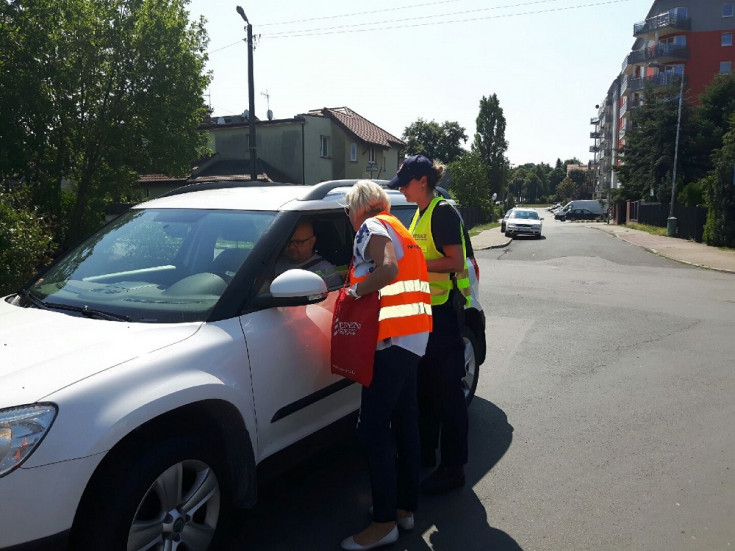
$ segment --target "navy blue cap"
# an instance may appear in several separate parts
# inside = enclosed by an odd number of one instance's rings
[[[433,161],[424,155],[413,155],[404,160],[398,170],[395,177],[388,183],[388,187],[392,189],[398,189],[407,185],[413,179],[431,175],[434,171]]]

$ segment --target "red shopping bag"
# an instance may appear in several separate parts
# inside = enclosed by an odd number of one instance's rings
[[[349,294],[349,287],[342,287],[336,300],[332,323],[331,352],[331,372],[357,382],[368,387],[372,381],[374,357],[377,343],[379,300],[378,292],[373,292],[356,299]]]

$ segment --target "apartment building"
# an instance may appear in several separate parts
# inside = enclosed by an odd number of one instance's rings
[[[681,84],[683,79],[685,97],[696,103],[698,98],[717,75],[732,72],[735,61],[735,47],[732,42],[735,31],[735,2],[719,0],[655,0],[645,18],[633,25],[634,42],[630,52],[625,55],[619,75],[614,79],[598,109],[597,116],[590,120],[595,129],[589,134],[594,144],[589,147],[595,158],[589,164],[597,169],[596,196],[606,196],[606,190],[619,187],[613,167],[620,163],[618,151],[626,142],[626,135],[632,127],[631,115],[634,109],[642,104],[644,89],[648,83],[655,88]]]

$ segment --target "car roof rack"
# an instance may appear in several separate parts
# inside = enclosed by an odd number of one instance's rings
[[[215,180],[198,182],[186,185],[164,193],[160,197],[168,197],[192,192],[234,188],[261,187],[288,186],[297,186],[307,188],[308,192],[299,200],[322,200],[334,189],[349,187],[353,186],[359,179],[342,179],[326,181],[310,186],[301,184],[282,182],[275,182],[244,180]],[[445,199],[451,198],[447,190],[437,186],[436,191]],[[389,180],[372,180],[384,188],[388,189]]]
[[[306,187],[301,184],[263,181],[243,180],[212,180],[193,183],[172,190],[159,197],[168,197],[192,192],[201,191],[233,188],[262,187],[285,186],[299,186]]]
[[[300,200],[308,201],[309,200],[322,200],[334,189],[349,187],[353,186],[360,179],[343,179],[326,181],[314,185]],[[451,198],[450,194],[445,188],[437,187],[436,190],[443,198],[447,199]],[[388,189],[389,180],[372,180],[383,188]]]

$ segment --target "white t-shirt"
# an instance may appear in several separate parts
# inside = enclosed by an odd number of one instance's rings
[[[372,236],[377,235],[388,237],[392,242],[397,260],[401,259],[404,254],[401,240],[389,225],[384,225],[378,218],[368,218],[357,231],[353,246],[353,266],[356,277],[364,277],[371,273],[376,267],[375,262],[369,256],[367,252],[367,246]],[[430,333],[426,331],[409,335],[389,338],[378,342],[377,350],[381,350],[392,345],[399,346],[419,356],[424,356],[428,339]]]

